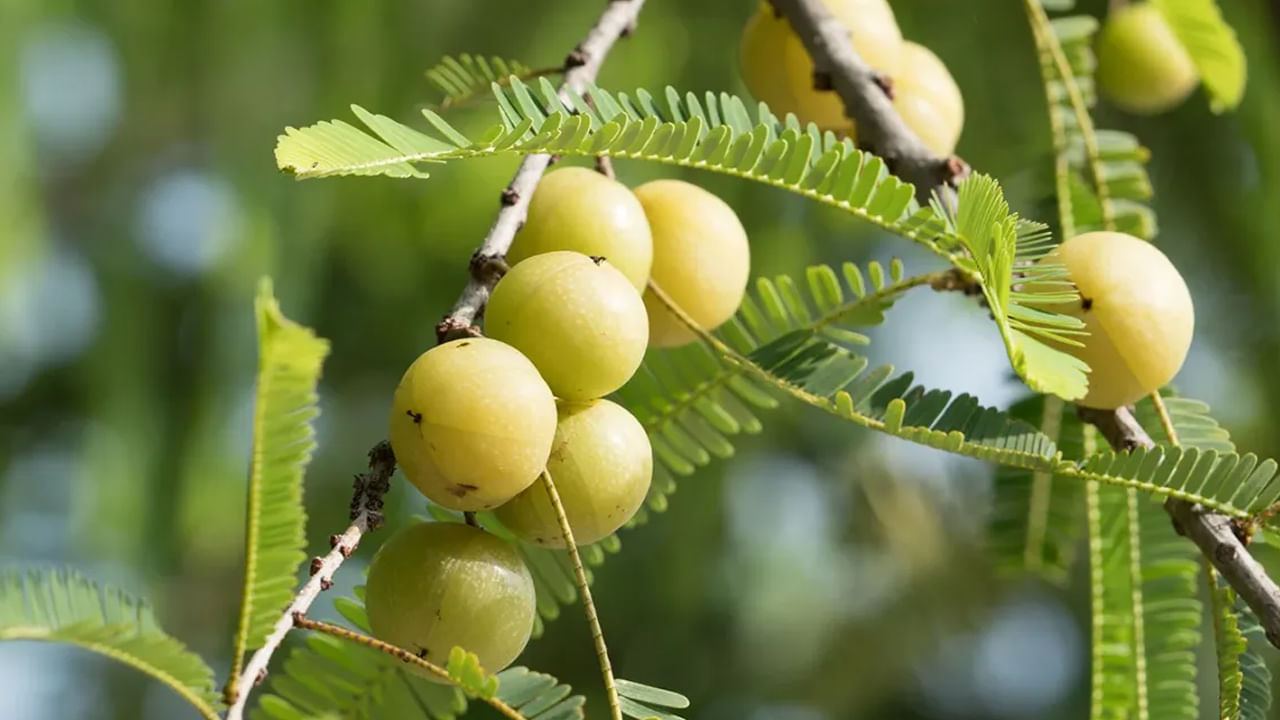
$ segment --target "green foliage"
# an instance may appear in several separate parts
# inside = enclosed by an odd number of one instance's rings
[[[982,276],[982,291],[1003,338],[1013,367],[1031,389],[1069,399],[1083,397],[1087,390],[1087,365],[1078,359],[1048,345],[1044,341],[1075,343],[1073,336],[1083,333],[1083,322],[1050,310],[1050,306],[1078,300],[1078,292],[1068,280],[1064,265],[1042,261],[1055,245],[1045,225],[1022,220],[1011,211],[997,182],[988,176],[975,174],[963,182],[959,188],[957,210],[949,225],[965,246]]]
[[[183,644],[160,629],[149,604],[115,588],[98,584],[71,570],[2,570],[0,574],[0,640],[28,640],[71,644],[122,662],[158,680],[173,689],[205,718],[216,719],[219,702],[214,691],[213,672],[198,656],[187,650]]]
[[[1212,112],[1220,113],[1235,109],[1243,97],[1247,76],[1246,58],[1235,32],[1224,20],[1216,0],[1152,0],[1153,4],[1161,11],[1181,43],[1189,53],[1207,93]]]
[[[311,331],[285,318],[272,294],[269,280],[262,281],[256,303],[259,344],[259,362],[253,426],[253,448],[250,466],[246,536],[246,566],[241,615],[235,640],[232,678],[238,675],[240,658],[245,651],[260,646],[293,596],[297,570],[305,555],[305,513],[302,503],[304,471],[315,445],[312,422],[317,415],[316,386],[329,345]]]
[[[1048,113],[1055,149],[1055,180],[1062,234],[1066,239],[1085,232],[1112,228],[1147,240],[1157,233],[1155,213],[1142,202],[1151,197],[1152,189],[1145,167],[1150,154],[1131,133],[1095,129],[1089,111],[1096,101],[1093,76],[1096,62],[1092,48],[1099,22],[1089,16],[1072,16],[1049,21],[1031,0],[1026,2],[1040,59],[1041,71],[1049,106]]]
[[[425,134],[393,120],[352,106],[368,132],[337,120],[298,129],[288,127],[275,148],[278,166],[300,178],[352,175],[428,176],[415,165],[507,153],[551,152],[556,154],[632,158],[715,171],[777,186],[851,213],[932,250],[980,284],[991,305],[1016,371],[1035,389],[1073,398],[1082,396],[1086,388],[1083,364],[1040,341],[1079,329],[1079,322],[1045,307],[1074,293],[1052,266],[1020,267],[1015,287],[1014,262],[1039,259],[1050,247],[1040,226],[1023,222],[1010,212],[997,183],[980,175],[970,179],[954,216],[935,206],[919,206],[913,187],[888,173],[883,160],[812,126],[803,129],[792,115],[780,123],[762,103],[753,117],[743,102],[734,96],[708,94],[705,100],[667,88],[664,107],[643,89],[632,97],[592,87],[586,96],[574,94],[565,102],[545,78],[534,89],[513,78],[507,87],[493,86],[504,123],[471,140],[430,110],[423,113],[435,134]],[[1051,282],[1027,283],[1042,276]]]
[[[1263,630],[1251,610],[1239,600],[1229,586],[1221,584],[1216,572],[1206,565],[1209,587],[1217,660],[1219,696],[1219,717],[1228,719],[1265,720],[1271,703],[1271,673],[1259,649],[1266,641]]]
[[[446,56],[435,65],[425,71],[425,75],[444,97],[433,108],[440,110],[461,104],[483,93],[487,94],[493,83],[505,84],[511,76],[527,80],[534,75],[534,70],[517,60],[505,59],[495,56],[489,58],[465,53],[457,56]]]
[[[775,408],[779,402],[764,383],[750,377],[745,368],[720,356],[704,343],[693,343],[677,349],[650,351],[640,370],[618,393],[618,398],[641,422],[648,432],[658,462],[646,505],[659,513],[666,508],[668,495],[675,491],[675,476],[689,476],[713,459],[733,456],[733,436],[758,433],[762,426],[755,411]],[[920,277],[904,280],[902,264],[895,260],[887,270],[880,263],[870,263],[865,271],[848,262],[838,272],[830,266],[810,266],[803,284],[787,276],[757,279],[754,294],[748,294],[735,317],[722,327],[719,334],[738,352],[748,353],[789,333],[809,331],[844,346],[866,345],[870,340],[851,328],[881,324],[885,312],[904,291],[924,281]]]
[[[689,699],[678,693],[623,679],[616,679],[616,686],[623,715],[641,720],[684,720],[680,716],[658,711],[652,707],[681,709],[688,708],[690,704]]]
[[[529,720],[581,720],[585,699],[551,676],[515,666],[494,675],[486,675],[472,657],[458,649],[451,653],[447,670],[466,689],[432,680],[388,654],[329,635],[313,633],[290,652],[281,669],[270,675],[268,691],[259,695],[259,704],[252,714],[253,720],[301,720],[329,710],[348,720],[452,720],[465,714],[469,707],[467,693],[484,700],[495,699],[506,703]],[[358,587],[355,596],[335,599],[334,608],[355,628],[368,634],[368,621],[362,599],[364,587]]]
[[[988,535],[991,550],[1001,571],[1007,573],[1031,572],[1057,584],[1064,585],[1074,564],[1077,549],[1084,527],[1084,489],[1081,483],[1048,472],[997,466],[994,475],[994,504]],[[1034,425],[1055,443],[1066,458],[1075,459],[1082,457],[1084,426],[1072,408],[1058,398],[1046,396],[1032,396],[1014,405],[1009,411],[1010,416]]]
[[[469,696],[484,699],[492,699],[495,695],[498,688],[498,681],[496,677],[486,673],[480,664],[477,656],[456,645],[450,652],[445,669],[453,681]]]

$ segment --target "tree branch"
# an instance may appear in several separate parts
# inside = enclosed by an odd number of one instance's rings
[[[515,235],[526,220],[530,200],[539,181],[552,162],[551,155],[535,154],[525,157],[513,178],[501,194],[501,206],[484,240],[473,256],[469,281],[448,315],[436,327],[438,341],[442,342],[459,337],[478,334],[474,325],[501,273],[494,271],[494,261],[500,261],[509,249]],[[618,39],[634,30],[637,18],[645,0],[610,0],[603,13],[585,37],[565,59],[565,71],[560,89],[562,98],[568,99],[566,91],[582,92],[588,83],[594,80],[605,57]]]
[[[1170,498],[1165,503],[1165,508],[1172,518],[1176,530],[1193,541],[1231,587],[1237,592],[1259,619],[1271,644],[1280,648],[1280,588],[1267,574],[1264,568],[1249,553],[1230,518],[1220,514],[1207,511],[1204,507],[1184,500]],[[1096,426],[1116,451],[1128,451],[1138,448],[1152,448],[1156,445],[1128,409],[1122,408],[1112,411],[1078,408],[1080,419]]]
[[[827,10],[822,0],[770,0],[776,9],[788,19],[814,62],[815,74],[821,76],[821,85],[831,87],[842,100],[848,116],[856,121],[859,146],[885,159],[891,173],[915,185],[917,199],[925,204],[936,190],[950,205],[953,200],[955,185],[969,173],[968,165],[957,156],[942,158],[930,151],[898,115],[884,86],[884,78],[870,67],[854,49],[848,29]]]
[[[305,613],[321,592],[331,587],[334,573],[347,557],[355,550],[364,534],[382,525],[382,497],[390,489],[390,479],[396,467],[394,455],[388,443],[383,440],[369,451],[369,472],[356,475],[354,482],[354,492],[350,507],[352,523],[342,534],[330,537],[332,549],[326,556],[313,558],[310,569],[311,577],[300,589],[289,606],[285,609],[261,647],[252,655],[240,676],[228,681],[224,699],[229,706],[225,720],[242,720],[251,687],[265,680],[268,663],[288,632],[294,627],[295,616]]]

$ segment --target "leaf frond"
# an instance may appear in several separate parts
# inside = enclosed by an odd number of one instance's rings
[[[160,628],[149,604],[118,589],[96,583],[73,571],[60,570],[0,570],[0,640],[25,640],[71,644],[121,662],[158,680],[175,691],[205,718],[216,720],[220,702],[214,691],[213,671],[195,654]]]
[[[493,83],[506,84],[512,76],[527,81],[536,76],[549,73],[534,70],[520,61],[496,56],[463,53],[456,56],[447,56],[425,71],[425,76],[441,93],[442,99],[432,106],[433,110],[442,111],[469,101],[483,95],[487,96]]]
[[[675,692],[619,678],[615,681],[623,714],[637,720],[685,720],[680,716],[657,710],[654,708],[673,709],[684,709],[689,707],[690,703],[687,697]]]
[[[305,512],[302,502],[304,472],[315,446],[313,422],[318,414],[316,388],[329,343],[284,316],[272,294],[270,281],[262,281],[256,303],[259,355],[253,426],[253,442],[248,485],[245,576],[240,617],[234,642],[232,678],[239,676],[240,660],[245,652],[260,646],[293,596],[298,567],[305,558]]]

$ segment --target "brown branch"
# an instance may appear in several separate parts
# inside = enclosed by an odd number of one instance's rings
[[[525,157],[511,181],[501,194],[501,206],[484,240],[473,256],[469,281],[448,315],[436,327],[439,342],[479,333],[474,325],[500,275],[484,269],[492,263],[504,257],[515,235],[526,219],[530,200],[542,176],[552,162],[551,155],[536,154]],[[618,39],[634,31],[636,20],[645,0],[610,0],[600,17],[584,38],[565,60],[565,71],[560,88],[562,98],[567,99],[567,90],[581,92],[596,76],[605,57]]]
[[[382,497],[390,489],[390,479],[395,469],[395,459],[389,444],[383,440],[369,451],[369,471],[355,476],[351,509],[351,525],[341,534],[330,537],[332,549],[326,556],[313,558],[310,569],[311,577],[299,590],[290,605],[285,609],[261,647],[252,655],[239,677],[228,681],[224,699],[229,707],[225,720],[242,720],[251,687],[260,683],[265,679],[269,661],[293,626],[295,616],[306,612],[321,592],[331,587],[334,573],[343,562],[355,550],[364,534],[382,525]]]
[[[925,204],[935,191],[951,204],[954,186],[970,172],[967,164],[957,156],[940,157],[933,153],[905,123],[895,109],[884,77],[872,69],[855,50],[848,30],[825,6],[822,0],[770,0],[776,10],[788,19],[813,60],[815,68],[815,84],[833,89],[844,103],[846,114],[856,122],[859,145],[884,159],[891,172],[915,186],[917,199]]]
[[[1280,588],[1267,574],[1264,568],[1249,553],[1229,517],[1209,511],[1202,506],[1188,501],[1170,498],[1165,503],[1165,508],[1172,518],[1176,531],[1193,541],[1226,581],[1246,603],[1259,619],[1271,644],[1280,648]],[[1155,444],[1127,407],[1112,411],[1078,408],[1081,419],[1096,426],[1116,451],[1128,451],[1138,448],[1154,448]]]

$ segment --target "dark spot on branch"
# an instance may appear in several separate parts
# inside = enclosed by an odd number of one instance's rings
[[[340,541],[340,536],[336,534],[332,534],[329,539],[330,547],[333,548],[337,546]]]
[[[892,101],[895,97],[895,87],[894,82],[891,77],[884,73],[880,72],[874,72],[872,77],[873,81],[884,93]]]
[[[566,71],[586,64],[588,59],[586,53],[579,47],[575,47],[566,57],[564,63],[564,68]]]
[[[1236,547],[1226,543],[1221,543],[1215,547],[1214,552],[1215,559],[1220,563],[1229,563],[1235,560],[1236,552]]]
[[[309,574],[314,576],[323,569],[323,559],[320,557],[313,557],[310,564]]]
[[[265,668],[261,668],[256,675],[254,679],[254,685],[257,686],[262,684],[266,679],[268,675],[268,670]]]
[[[321,578],[320,585],[321,592],[330,590],[333,586],[333,582],[332,579],[326,578]]]
[[[450,316],[441,320],[436,326],[437,343],[442,344],[451,340],[468,337],[481,337],[482,333],[479,327]]]
[[[944,173],[943,182],[954,186],[958,186],[960,182],[969,176],[970,172],[970,167],[964,160],[957,156],[953,155],[944,160]]]
[[[504,206],[511,206],[515,204],[519,201],[520,197],[519,193],[515,190],[509,187],[503,190],[500,196],[500,203]]]
[[[832,75],[828,71],[815,69],[812,75],[813,88],[818,91],[830,91],[834,90],[834,83]]]

